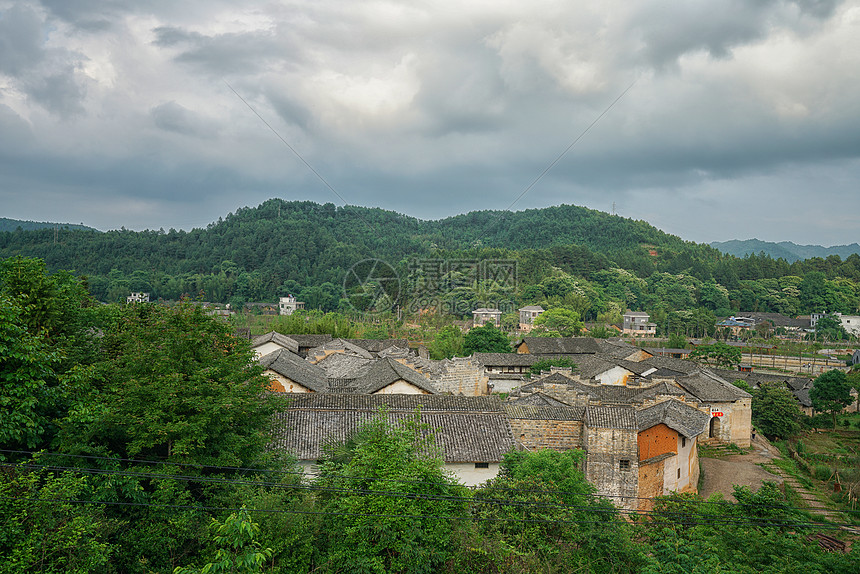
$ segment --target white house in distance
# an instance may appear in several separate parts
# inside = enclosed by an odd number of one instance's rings
[[[652,337],[656,335],[656,324],[649,322],[650,317],[648,313],[643,312],[627,311],[623,316],[623,324],[622,333],[635,336],[641,336]]]
[[[132,292],[130,296],[127,297],[127,303],[133,303],[150,302],[150,293],[144,292]]]
[[[518,309],[519,313],[519,330],[529,332],[533,327],[534,320],[542,314],[545,310],[540,306],[531,305]]]
[[[304,309],[305,303],[298,301],[294,295],[290,294],[288,296],[279,298],[279,315],[291,315],[295,310]]]
[[[479,308],[473,311],[473,326],[482,326],[489,322],[490,322],[496,327],[500,327],[501,323],[501,318],[502,312],[498,309]]]

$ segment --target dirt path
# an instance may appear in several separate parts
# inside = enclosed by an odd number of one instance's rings
[[[721,492],[727,500],[736,501],[732,495],[734,485],[748,486],[754,491],[758,489],[764,481],[773,481],[781,484],[784,479],[780,476],[769,472],[758,465],[768,463],[779,456],[779,452],[765,440],[757,436],[752,445],[755,449],[748,454],[727,456],[721,459],[709,458],[700,458],[703,478],[700,495],[705,498],[716,492]]]
[[[781,458],[780,452],[765,439],[759,436],[752,442],[753,451],[743,455],[731,455],[718,459],[704,457],[700,459],[702,471],[704,475],[699,493],[705,498],[716,492],[721,492],[727,500],[736,501],[732,495],[734,485],[748,486],[754,491],[758,489],[764,481],[785,482],[794,490],[803,501],[807,509],[813,513],[827,519],[837,521],[842,518],[839,514],[828,509],[827,504],[821,500],[819,493],[808,489],[793,477],[772,463],[774,459]],[[773,473],[761,467],[762,463],[774,472]]]

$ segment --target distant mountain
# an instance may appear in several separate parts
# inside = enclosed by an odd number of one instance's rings
[[[781,258],[790,263],[816,257],[825,258],[830,255],[837,255],[844,260],[852,254],[860,254],[860,244],[856,243],[845,245],[826,247],[818,245],[800,245],[787,241],[777,243],[763,241],[755,239],[747,240],[734,240],[723,242],[711,242],[711,246],[725,253],[739,257],[743,257],[749,254],[758,254],[762,252],[775,259]]]
[[[25,231],[59,227],[60,229],[71,230],[78,230],[99,231],[95,229],[81,224],[56,223],[48,222],[41,222],[18,220],[0,217],[0,232],[7,231],[15,231],[19,228]]]

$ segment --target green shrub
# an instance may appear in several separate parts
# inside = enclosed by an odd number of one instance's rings
[[[830,468],[826,465],[820,464],[816,464],[812,469],[812,473],[815,478],[822,481],[827,481],[832,477],[832,472]]]

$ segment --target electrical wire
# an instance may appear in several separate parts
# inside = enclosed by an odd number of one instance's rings
[[[119,461],[144,464],[162,465],[193,468],[255,473],[268,473],[301,476],[307,476],[305,472],[228,466],[204,465],[192,463],[180,463],[121,458],[92,455],[77,455],[54,452],[0,449],[0,453],[8,453],[76,458],[96,460]],[[535,494],[552,494],[566,496],[577,496],[601,499],[613,499],[648,501],[662,500],[664,497],[645,497],[621,495],[610,495],[556,490],[524,489],[490,486],[483,489],[505,492]],[[403,484],[439,485],[435,482],[404,479],[395,479],[367,476],[340,476],[340,480],[387,482]],[[211,482],[266,486],[282,486],[281,483],[254,481],[239,481],[209,477],[199,477],[187,476],[188,481]],[[709,505],[731,505],[760,508],[772,508],[781,509],[786,507],[779,505],[773,505],[758,503],[733,503],[726,501],[690,500],[684,504]],[[183,475],[162,475],[142,473],[133,470],[135,475],[145,478],[169,478],[180,477]],[[860,515],[860,510],[833,509],[832,512]],[[110,474],[102,469],[93,469],[92,474]],[[12,464],[0,462],[0,466],[20,466],[27,463]],[[56,467],[62,470],[76,470],[81,467]],[[309,491],[315,487],[305,486]],[[292,484],[289,488],[300,488]]]

